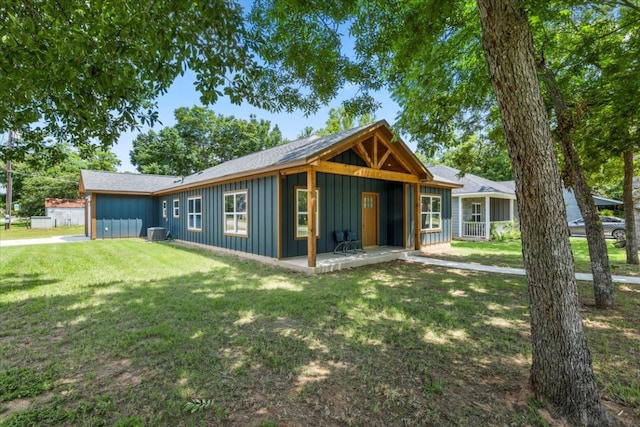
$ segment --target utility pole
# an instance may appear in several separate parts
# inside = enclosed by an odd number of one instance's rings
[[[7,142],[7,149],[8,159],[6,163],[6,175],[7,179],[6,200],[5,230],[10,230],[11,226],[11,219],[12,197],[12,163],[10,159],[13,142],[13,132],[10,129]]]

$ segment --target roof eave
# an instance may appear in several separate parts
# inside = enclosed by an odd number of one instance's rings
[[[124,190],[113,190],[93,189],[89,189],[80,194],[98,194],[121,195],[133,195],[148,196],[152,196],[153,192],[130,191]]]
[[[174,186],[156,191],[150,194],[158,196],[173,193],[179,191],[184,191],[189,189],[202,187],[222,182],[230,181],[234,181],[242,179],[248,179],[256,175],[261,175],[278,172],[282,170],[307,165],[311,163],[304,159],[283,164],[273,165],[263,168],[226,175],[219,177],[197,181],[185,184]]]
[[[435,187],[442,188],[453,189],[457,188],[461,188],[464,186],[463,185],[455,183],[448,182],[431,179],[421,179],[421,184],[428,184]]]
[[[501,198],[505,198],[514,199],[516,198],[515,194],[511,193],[506,193],[493,191],[491,192],[480,192],[460,193],[452,194],[453,197],[462,197],[466,198],[471,197],[477,197],[498,196]]]

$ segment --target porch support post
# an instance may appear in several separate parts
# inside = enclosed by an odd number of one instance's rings
[[[514,210],[515,200],[510,199],[509,202],[509,213],[510,217],[509,217],[511,222],[514,222]]]
[[[317,256],[316,227],[316,206],[317,202],[316,197],[316,171],[314,167],[310,167],[307,172],[307,193],[308,227],[308,235],[307,239],[308,247],[308,267],[316,267]]]
[[[85,195],[83,198],[84,200],[84,226],[85,236],[90,237],[91,235],[90,231],[91,229],[90,223],[91,225],[90,211],[91,207],[90,196]]]
[[[92,192],[90,196],[89,202],[90,206],[90,228],[91,226],[90,236],[91,240],[95,240],[97,237],[97,232],[96,209],[96,195]]]
[[[490,240],[490,198],[489,196],[485,196],[485,237],[487,241]]]
[[[416,183],[414,186],[414,191],[415,195],[414,200],[414,250],[421,250],[421,243],[420,239],[421,235],[421,205],[420,184]]]
[[[461,195],[458,199],[458,237],[464,237],[465,235],[465,231],[463,227],[463,205],[464,199]]]

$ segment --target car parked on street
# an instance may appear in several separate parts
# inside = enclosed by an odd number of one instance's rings
[[[625,228],[625,220],[620,218],[609,216],[600,216],[604,232],[606,238],[613,238],[617,240],[621,240],[625,238],[626,231]],[[580,218],[569,222],[569,227],[571,236],[586,236],[585,225],[584,219]]]

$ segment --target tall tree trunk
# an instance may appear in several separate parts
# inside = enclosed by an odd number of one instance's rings
[[[542,73],[542,79],[547,89],[547,93],[553,105],[557,121],[556,134],[557,140],[563,154],[564,163],[562,176],[566,188],[574,191],[577,202],[585,224],[586,237],[589,249],[593,281],[595,305],[599,308],[605,308],[612,307],[615,302],[615,295],[605,237],[597,208],[592,196],[591,190],[587,183],[579,156],[572,139],[572,134],[576,124],[576,120],[565,101],[558,85],[554,74],[542,57],[537,66]]]
[[[638,248],[638,242],[636,228],[633,194],[634,162],[634,158],[633,151],[630,149],[624,152],[624,176],[623,193],[626,228],[626,256],[628,264],[639,265]]]
[[[632,198],[635,220],[636,242],[638,237],[638,231],[640,228],[640,174],[637,174],[634,170],[634,176],[632,180]],[[634,158],[634,162],[640,162],[640,155],[635,153]]]
[[[516,193],[521,224],[523,252],[531,306],[532,355],[531,386],[538,397],[547,402],[572,421],[587,426],[612,426],[612,419],[600,404],[594,375],[579,312],[579,301],[557,161],[554,145],[537,77],[531,31],[521,0],[477,0],[483,32],[482,40],[493,86],[497,97],[516,183]]]

